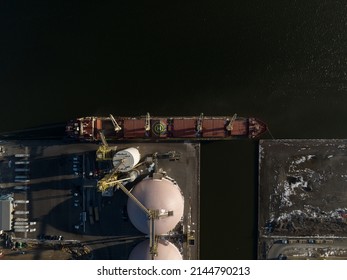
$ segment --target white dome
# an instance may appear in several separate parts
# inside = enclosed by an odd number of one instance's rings
[[[182,256],[179,251],[177,247],[175,245],[168,241],[159,240],[158,245],[158,253],[156,257],[153,258],[156,260],[182,260]],[[129,256],[129,260],[151,260],[151,255],[149,251],[149,241],[148,239],[144,241],[136,245],[136,246],[131,252]]]
[[[178,223],[183,215],[184,207],[184,199],[178,186],[165,178],[161,179],[146,178],[136,185],[132,191],[132,193],[147,209],[154,210],[158,210],[161,212],[173,211],[173,216],[165,216],[155,220],[155,234],[157,235],[164,234],[173,229]],[[133,225],[139,230],[144,233],[149,234],[149,221],[147,215],[132,199],[128,199],[127,208],[129,217]]]

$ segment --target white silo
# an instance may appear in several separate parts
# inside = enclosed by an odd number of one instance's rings
[[[113,157],[113,163],[114,167],[118,167],[119,172],[127,172],[134,168],[135,165],[139,163],[140,159],[140,154],[138,150],[138,149],[132,147],[124,150],[118,151]]]
[[[158,243],[158,251],[157,256],[154,257],[155,260],[182,260],[182,256],[176,246],[170,242],[165,240],[159,240]],[[150,253],[149,239],[146,240],[136,245],[129,255],[129,260],[151,260],[152,256]]]
[[[148,210],[159,210],[159,215],[163,216],[154,220],[155,226],[155,234],[157,235],[164,234],[173,229],[182,218],[184,210],[184,198],[181,193],[180,188],[170,180],[164,178],[160,179],[154,179],[149,177],[144,179],[136,185],[132,191],[132,193]],[[150,222],[147,215],[132,199],[128,199],[127,207],[129,218],[133,225],[139,230],[144,233],[149,234],[149,228]],[[173,215],[164,215],[170,212]]]

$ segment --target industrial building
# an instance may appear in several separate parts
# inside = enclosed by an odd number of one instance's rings
[[[11,224],[13,216],[12,214],[13,212],[13,198],[11,194],[6,194],[8,195],[4,195],[0,196],[0,230],[6,231],[10,231],[11,229]]]
[[[0,219],[1,230],[12,231],[11,235],[16,242],[31,242],[32,247],[20,249],[26,253],[13,255],[10,248],[4,246],[4,259],[33,259],[37,257],[35,250],[40,250],[42,259],[151,259],[161,260],[170,259],[199,259],[199,175],[200,145],[196,143],[138,143],[136,146],[130,143],[96,143],[62,143],[57,140],[21,140],[19,145],[11,141],[4,142],[7,153],[0,165],[0,172],[8,176],[2,176],[2,189],[14,197],[4,196],[0,202]],[[28,176],[29,183],[16,182],[16,176]],[[69,248],[69,250],[51,250],[52,243],[58,248]],[[19,158],[18,154],[30,158],[30,173],[28,159]]]

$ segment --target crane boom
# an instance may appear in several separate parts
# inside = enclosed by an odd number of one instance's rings
[[[204,116],[203,113],[201,113],[197,121],[197,123],[196,130],[198,134],[202,132],[202,124]]]
[[[106,140],[103,132],[101,131],[99,131],[100,138],[103,144],[103,147],[104,145],[107,149],[108,145],[108,144]]]
[[[237,117],[237,114],[234,114],[229,123],[226,127],[226,128],[228,131],[232,131],[233,129],[233,124]]]
[[[145,130],[148,131],[150,130],[150,115],[147,111],[145,122]]]
[[[151,211],[146,208],[129,190],[125,188],[123,184],[121,182],[117,182],[117,187],[118,187],[128,196],[146,213],[149,218],[151,218],[153,216]]]
[[[117,146],[111,147],[110,148],[103,133],[100,129],[98,132],[99,133],[102,144],[101,144],[96,152],[96,160],[100,161],[107,160],[111,160],[112,158],[112,152],[116,150],[117,148]]]
[[[117,132],[121,130],[123,128],[120,127],[115,119],[111,113],[110,115],[109,115],[112,122],[114,126],[115,131]]]

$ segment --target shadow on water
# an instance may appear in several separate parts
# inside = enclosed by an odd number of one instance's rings
[[[202,145],[201,162],[201,215],[203,218],[201,224],[201,259],[254,259],[256,255],[257,221],[254,215],[257,213],[257,187],[256,178],[257,174],[254,161],[255,151],[257,148],[257,142],[245,140],[245,141],[235,141],[208,143]]]
[[[51,139],[63,139],[65,134],[65,123],[55,123],[57,124],[52,124],[33,127],[30,128],[13,131],[3,132],[0,133],[0,139],[5,140],[19,140],[17,139],[26,140]]]

